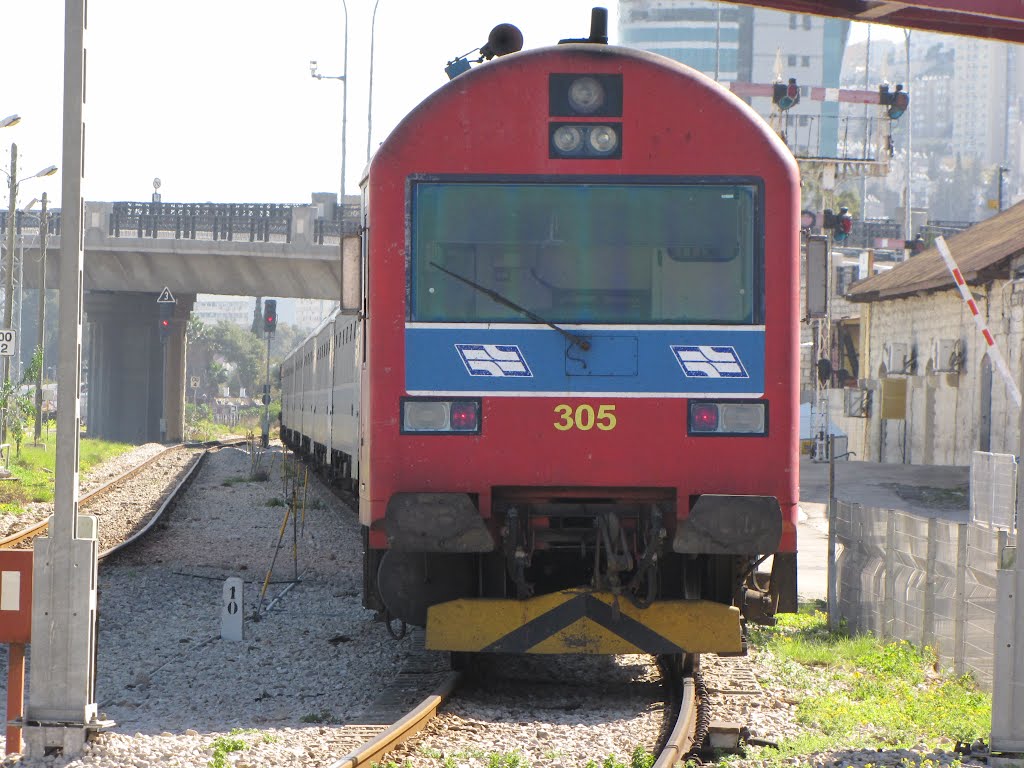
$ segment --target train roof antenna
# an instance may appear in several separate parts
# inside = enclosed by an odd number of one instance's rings
[[[573,39],[564,39],[559,41],[559,44],[577,43],[608,44],[607,27],[607,9],[602,7],[593,7],[591,15],[591,28],[589,38]]]

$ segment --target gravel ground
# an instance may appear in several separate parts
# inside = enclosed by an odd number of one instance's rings
[[[335,728],[363,710],[387,684],[407,653],[408,640],[397,644],[360,604],[361,552],[356,516],[313,482],[309,483],[296,567],[292,558],[292,526],[278,555],[265,603],[281,593],[298,570],[302,580],[258,621],[247,621],[242,643],[219,640],[223,580],[234,575],[244,578],[245,615],[252,615],[276,549],[285,512],[280,450],[265,453],[262,466],[271,470],[269,482],[247,482],[253,464],[246,450],[227,447],[211,454],[162,531],[100,566],[98,698],[101,715],[118,723],[77,758],[7,758],[0,766],[207,766],[217,738],[237,728],[254,730],[240,736],[253,746],[233,754],[239,767],[325,765],[341,755],[334,753]],[[6,658],[0,676],[6,681]]]
[[[226,448],[213,452],[161,531],[102,565],[100,575],[100,629],[97,696],[102,714],[118,724],[75,758],[5,758],[0,767],[72,766],[206,768],[214,758],[216,746],[235,728],[247,748],[226,755],[227,765],[245,768],[260,766],[326,766],[344,753],[342,724],[360,713],[383,690],[412,649],[409,640],[395,642],[360,604],[361,566],[357,516],[310,480],[296,566],[292,560],[292,526],[277,550],[287,494],[281,475],[282,455],[278,449],[265,454],[260,466],[270,469],[270,481],[249,482],[253,461],[244,449]],[[525,766],[571,768],[615,754],[625,760],[632,745],[654,745],[665,719],[656,695],[616,698],[615,679],[652,687],[655,673],[649,657],[621,657],[617,659],[565,659],[561,671],[586,683],[569,685],[561,703],[547,704],[488,680],[449,704],[424,735],[393,756],[417,768],[440,768],[448,757],[460,768],[486,768],[493,753],[520,752]],[[702,663],[715,707],[713,719],[735,721],[749,728],[752,736],[774,741],[801,732],[794,715],[797,701],[815,692],[788,690],[772,682],[766,655],[740,660],[705,657]],[[285,590],[297,570],[302,579],[257,621],[247,621],[242,643],[219,640],[221,593],[225,577],[244,578],[245,613],[252,614],[276,550],[277,560],[265,603]],[[938,766],[952,765],[958,757],[949,752],[863,750],[822,754],[791,762],[811,766],[894,766],[929,758]],[[498,661],[504,675],[537,668],[538,661]],[[114,478],[138,458],[125,455],[122,467],[104,468]],[[6,660],[0,660],[0,685],[6,682]],[[755,768],[755,761],[741,761],[741,768]]]

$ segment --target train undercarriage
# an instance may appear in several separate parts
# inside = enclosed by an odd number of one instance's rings
[[[710,496],[691,498],[689,518],[677,524],[674,491],[658,489],[543,489],[495,488],[490,519],[480,517],[475,498],[466,494],[395,494],[384,518],[373,526],[387,534],[388,550],[367,549],[365,603],[384,619],[427,627],[427,646],[440,650],[471,651],[625,653],[744,652],[743,621],[770,622],[776,612],[796,610],[795,553],[775,554],[769,570],[759,570],[778,545],[782,524],[778,501],[770,497]]]

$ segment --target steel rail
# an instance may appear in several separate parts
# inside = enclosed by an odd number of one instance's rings
[[[329,764],[328,768],[357,768],[380,762],[382,757],[419,731],[436,715],[437,711],[461,680],[461,672],[450,672],[435,690],[407,714],[388,728],[336,762]]]
[[[196,446],[196,444],[175,444],[165,448],[134,467],[82,496],[79,501],[80,509],[95,501],[99,497],[110,491],[119,484],[138,474],[161,458],[166,457],[170,452]],[[122,546],[137,539],[151,527],[162,514],[192,474],[205,454],[205,451],[191,466],[185,476],[167,497],[145,527],[132,536],[120,545],[113,547],[98,555],[101,559]],[[48,520],[44,519],[0,540],[0,549],[16,547],[19,543],[43,534],[48,529]],[[214,442],[199,444],[211,448],[237,444],[238,440],[230,439],[223,442]]]
[[[695,681],[691,676],[681,680],[681,686],[679,710],[675,725],[652,768],[667,768],[686,761],[687,756],[694,744],[698,712]]]
[[[164,512],[177,501],[178,495],[189,483],[209,452],[207,449],[197,455],[173,489],[166,495],[158,508],[150,517],[144,526],[121,542],[98,554],[98,561],[126,547],[145,535],[161,518]],[[164,456],[167,452],[162,452],[157,456]]]

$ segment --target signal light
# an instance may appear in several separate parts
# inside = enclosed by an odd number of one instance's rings
[[[170,337],[171,323],[174,309],[174,305],[170,303],[159,303],[159,318],[158,322],[159,336],[162,343]]]
[[[789,78],[788,84],[777,83],[773,85],[773,94],[772,99],[781,111],[786,111],[800,102],[800,90],[797,84],[796,78]]]
[[[276,300],[272,299],[267,299],[264,305],[264,331],[267,333],[273,333],[276,331],[277,319],[277,311]]]
[[[904,91],[902,84],[897,84],[893,93],[889,91],[888,85],[883,85],[879,86],[879,103],[887,107],[887,113],[890,119],[897,119],[904,114],[909,105],[909,94]]]
[[[847,240],[852,231],[852,216],[850,215],[846,206],[841,206],[838,214],[834,218],[834,222],[833,233],[835,242],[840,243]]]

